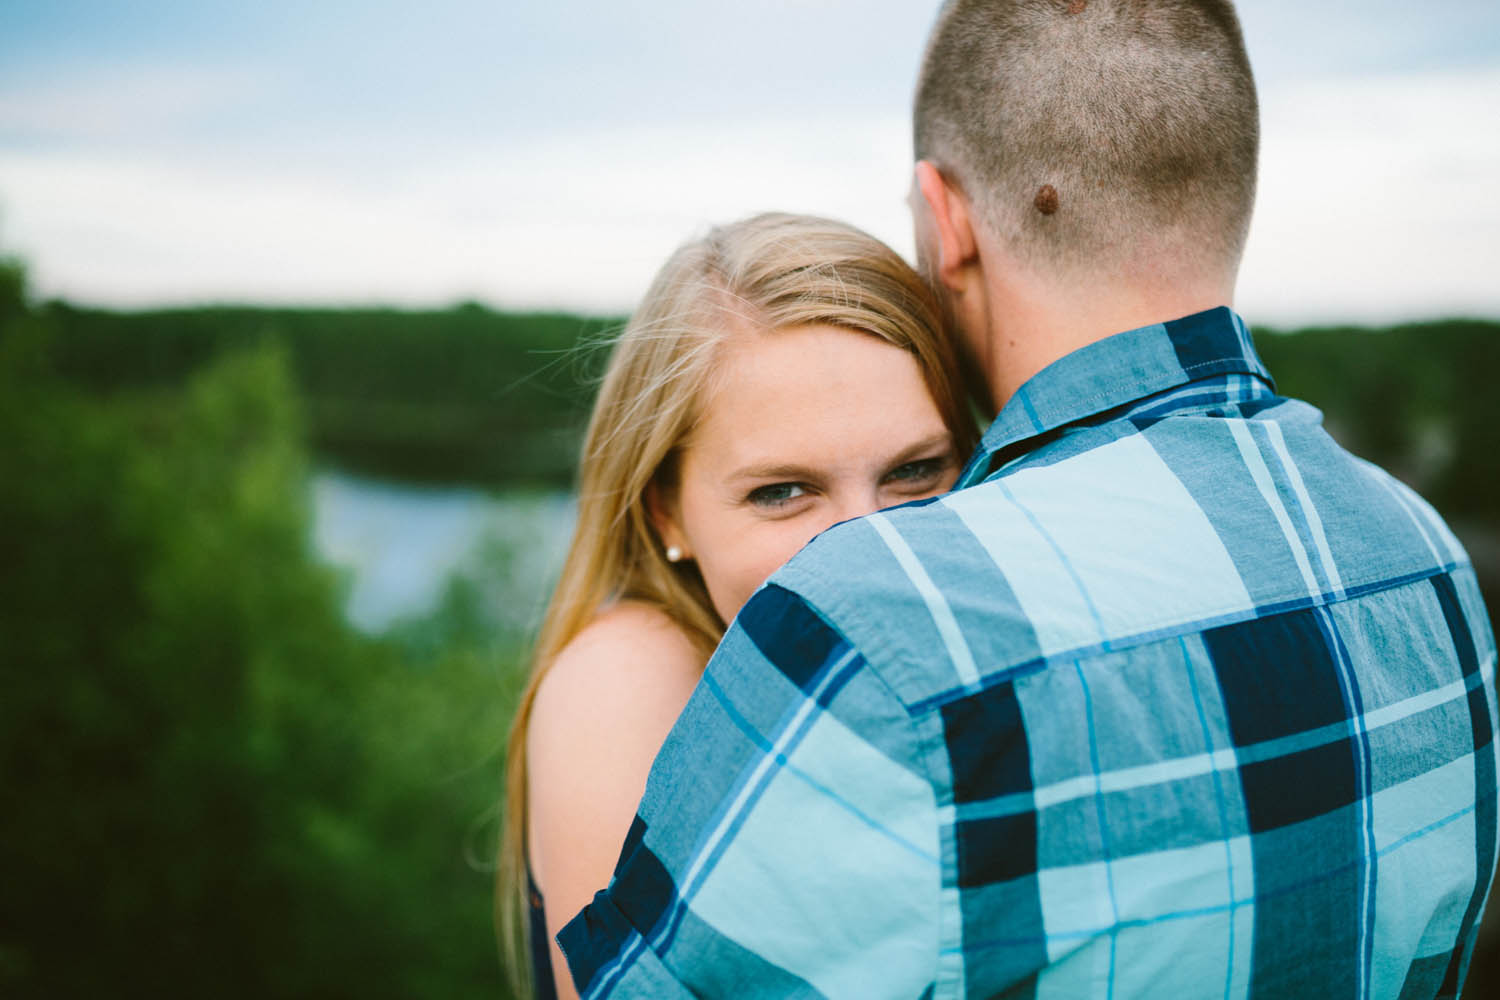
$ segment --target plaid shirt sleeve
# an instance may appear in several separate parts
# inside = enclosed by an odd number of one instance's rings
[[[611,883],[558,938],[583,997],[918,996],[935,979],[941,886],[936,799],[930,781],[914,767],[925,751],[907,712],[846,639],[792,592],[771,584],[759,591],[737,619],[654,765],[648,789]]]

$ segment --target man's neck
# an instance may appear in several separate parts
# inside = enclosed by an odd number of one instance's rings
[[[1026,381],[1054,362],[1079,349],[1116,334],[1232,303],[1232,284],[1220,281],[1198,281],[1148,286],[1141,283],[1112,287],[1085,280],[1068,289],[1036,282],[1010,280],[990,289],[983,321],[988,335],[978,348],[997,413]]]

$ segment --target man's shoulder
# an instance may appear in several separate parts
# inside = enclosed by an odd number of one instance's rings
[[[1087,429],[980,483],[929,501],[892,509],[839,525],[820,536],[772,579],[800,596],[862,651],[910,707],[920,707],[1011,673],[1262,616],[1270,611],[1334,603],[1467,565],[1467,556],[1439,517],[1400,481],[1342,451],[1313,420],[1198,419]]]

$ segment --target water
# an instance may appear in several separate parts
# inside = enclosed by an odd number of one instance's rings
[[[376,633],[403,619],[420,616],[435,610],[450,579],[457,575],[478,583],[500,625],[529,629],[537,620],[566,548],[576,511],[571,495],[561,492],[510,491],[492,492],[474,488],[412,486],[323,469],[312,479],[313,545],[321,559],[348,572],[352,580],[345,610],[352,625]]]

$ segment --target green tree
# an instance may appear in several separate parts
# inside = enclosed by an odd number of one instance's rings
[[[501,990],[489,920],[490,880],[469,858],[489,854],[480,822],[498,795],[500,736],[508,710],[504,650],[438,620],[425,626],[447,639],[425,645],[365,638],[344,624],[340,580],[308,554],[307,451],[287,353],[272,342],[218,359],[179,391],[105,399],[79,390],[48,370],[50,331],[34,316],[6,323],[0,338],[0,633],[5,637],[4,698],[0,700],[0,835],[7,849],[6,891],[0,894],[0,995],[59,997],[116,992],[234,996],[494,996]]]

